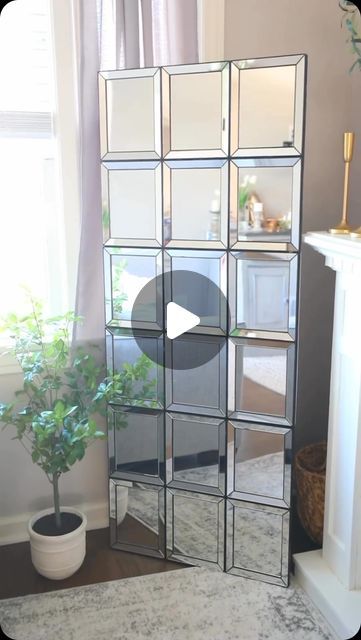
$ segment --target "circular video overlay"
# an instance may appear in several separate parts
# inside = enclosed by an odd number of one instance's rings
[[[229,308],[227,300],[223,292],[211,279],[199,273],[187,270],[176,270],[167,272],[152,279],[142,288],[134,302],[131,319],[132,330],[139,349],[156,364],[175,370],[185,370],[199,367],[219,356],[221,350],[225,348],[227,327],[229,320]]]

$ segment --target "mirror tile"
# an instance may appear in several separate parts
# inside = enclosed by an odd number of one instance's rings
[[[141,161],[139,162],[104,162],[101,169],[102,173],[102,208],[104,241],[105,245],[118,246],[152,247],[161,246],[162,242],[162,171],[160,162]]]
[[[302,161],[298,158],[250,158],[233,160],[230,164],[230,244],[231,248],[248,249],[268,249],[282,251],[297,251],[299,244],[301,175]]]
[[[295,370],[294,363],[294,344],[273,341],[231,338],[229,342],[229,371],[228,384],[229,398],[228,405],[230,418],[260,422],[289,425],[293,424],[293,397]]]
[[[129,249],[114,247],[104,247],[104,254],[105,293],[106,299],[106,322],[108,326],[145,329],[161,329],[163,325],[162,290],[160,279],[153,280],[161,274],[162,264],[162,253],[160,249]],[[142,305],[138,304],[133,308],[135,301],[142,288],[149,283],[151,284],[147,287],[147,298]]]
[[[228,309],[226,304],[227,288],[227,252],[206,250],[202,251],[173,249],[166,251],[164,255],[164,268],[165,274],[169,274],[165,279],[165,304],[172,301],[200,317],[200,323],[190,331],[193,333],[200,333],[224,335],[227,329],[227,321]],[[202,278],[194,278],[194,283],[191,288],[186,286],[188,280],[182,277],[182,273],[176,273],[186,271],[199,274],[218,287],[218,291]],[[219,291],[223,293],[223,297],[219,295]]]
[[[227,454],[228,458],[227,481],[227,495],[232,498],[283,507],[290,507],[292,440],[291,430],[278,427],[232,421],[228,421]]]
[[[152,159],[161,157],[160,90],[160,69],[151,68],[149,69],[141,69],[100,72],[99,77],[101,158],[105,160],[146,159]]]
[[[289,514],[288,510],[228,499],[227,504],[227,528],[226,571],[231,574],[260,580],[282,586],[288,586],[289,529]]]
[[[111,474],[113,478],[119,477],[123,479],[138,480],[145,477],[154,484],[163,484],[164,480],[164,416],[163,412],[138,408],[121,407],[108,405],[108,436],[114,443],[114,457],[111,469]]]
[[[231,318],[230,333],[235,336],[256,337],[290,341],[294,341],[296,333],[298,256],[294,254],[267,252],[243,252],[231,253],[229,257],[229,267],[230,279],[229,298]]]
[[[119,391],[115,389],[113,404],[153,408],[162,408],[164,404],[164,372],[163,368],[159,363],[163,361],[163,338],[162,333],[113,328],[106,330],[106,351],[107,369],[111,375],[117,374],[119,382]],[[148,357],[144,352],[153,354],[154,361]]]
[[[224,499],[219,497],[175,489],[166,489],[167,522],[167,558],[191,564],[201,565],[209,565],[223,570],[224,564]]]
[[[142,482],[111,480],[109,485],[110,499],[110,531],[112,547],[125,551],[158,557],[164,557],[165,537],[164,523],[165,519],[164,490],[163,488]]]
[[[270,59],[241,60],[231,63],[231,114],[231,155],[247,157],[273,155],[284,156],[293,156],[302,154],[303,138],[303,114],[305,63],[305,56],[289,56]]]
[[[224,381],[226,377],[226,339],[215,336],[206,336],[185,334],[174,340],[166,340],[166,351],[165,356],[166,368],[165,372],[166,378],[166,408],[171,411],[187,412],[202,415],[217,417],[226,416],[226,391]],[[187,358],[193,364],[195,350],[200,354],[199,360],[206,360],[203,365],[192,368],[187,368]],[[203,354],[208,356],[207,361]]]
[[[229,97],[229,65],[226,61],[219,63],[212,63],[164,67],[162,71],[163,119],[163,153],[165,158],[193,158],[220,157],[228,155],[228,141],[229,119],[228,111]]]
[[[212,248],[227,247],[228,188],[228,163],[224,160],[193,161],[169,161],[164,164],[164,243],[170,247],[195,248],[207,247]]]
[[[179,488],[220,495],[225,495],[225,450],[226,436],[225,421],[217,419],[178,413],[167,413],[166,418],[166,480],[169,487]]]

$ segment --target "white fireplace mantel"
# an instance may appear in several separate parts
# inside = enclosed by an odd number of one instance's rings
[[[341,639],[352,638],[361,625],[361,239],[352,239],[346,236],[333,236],[326,232],[306,233],[304,241],[326,257],[326,265],[336,271],[336,280],[328,434],[324,530],[322,550],[294,555],[296,578],[333,627]]]

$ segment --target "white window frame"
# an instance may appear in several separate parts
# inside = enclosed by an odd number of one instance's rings
[[[50,8],[50,23],[53,52],[53,64],[55,95],[53,121],[53,129],[56,140],[59,194],[58,192],[60,227],[59,231],[62,236],[57,240],[62,243],[65,251],[64,272],[62,276],[64,290],[61,295],[64,311],[74,308],[75,302],[80,234],[80,186],[77,83],[76,43],[74,29],[73,0],[49,0]],[[7,349],[5,345],[0,347],[0,352],[6,352],[0,358],[0,375],[10,375],[20,372],[20,367],[11,355],[6,353]],[[51,122],[48,114],[36,114],[32,114],[34,124],[31,128],[50,130]],[[11,125],[11,116],[9,112],[9,125]]]

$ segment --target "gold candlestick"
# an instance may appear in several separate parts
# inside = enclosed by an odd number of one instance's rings
[[[348,223],[347,218],[349,187],[349,182],[350,164],[352,160],[355,134],[352,132],[344,132],[344,154],[345,170],[344,185],[343,208],[341,222],[336,227],[329,229],[329,232],[333,234],[349,234],[351,231],[351,227]]]

